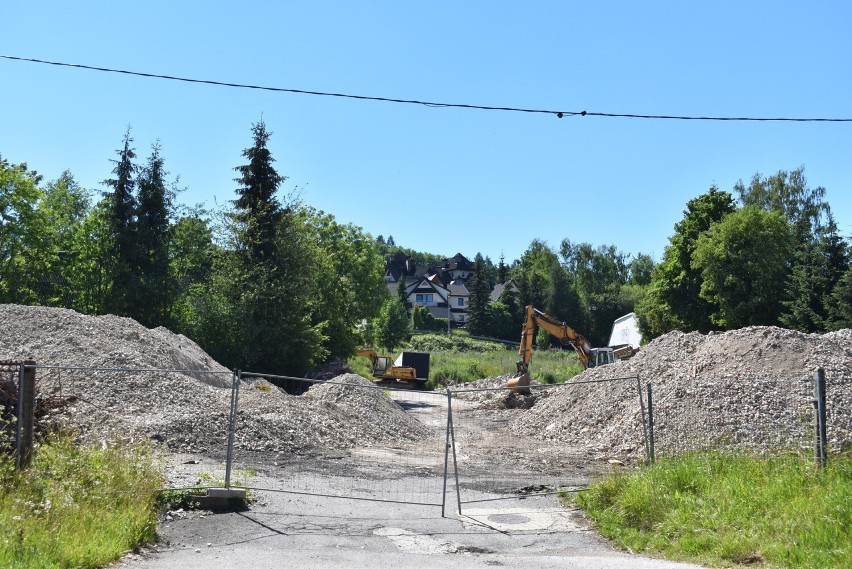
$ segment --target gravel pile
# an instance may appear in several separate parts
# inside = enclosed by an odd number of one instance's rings
[[[36,373],[40,397],[60,396],[65,405],[53,420],[77,431],[83,441],[150,438],[165,444],[172,452],[225,452],[231,395],[232,373],[211,359],[193,341],[162,328],[150,330],[130,319],[111,316],[84,316],[70,310],[0,304],[0,360],[33,360],[43,366],[60,366],[64,369],[38,369]],[[426,435],[427,428],[407,414],[372,382],[353,374],[341,375],[329,383],[313,385],[303,396],[293,396],[262,380],[243,381],[240,391],[236,450],[307,453],[416,440]],[[71,370],[72,366],[82,367],[193,370],[185,372],[145,371]]]
[[[644,457],[640,404],[635,379],[592,384],[575,383],[637,376],[653,385],[657,451],[670,452],[696,447],[719,446],[760,450],[813,445],[813,374],[818,367],[825,369],[827,380],[828,435],[831,450],[852,447],[852,329],[822,335],[801,333],[775,327],[751,327],[712,335],[672,332],[654,340],[632,359],[588,370],[557,390],[513,423],[514,432],[581,447],[597,458],[634,459]]]

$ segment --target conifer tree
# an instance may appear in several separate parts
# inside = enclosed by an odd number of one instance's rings
[[[282,216],[282,209],[275,195],[279,186],[286,178],[278,174],[273,165],[274,160],[267,145],[271,134],[267,130],[263,120],[252,126],[254,144],[242,152],[248,163],[234,168],[241,175],[234,180],[240,185],[235,191],[239,197],[234,202],[237,211],[235,218],[242,226],[241,249],[245,260],[250,263],[263,263],[271,261],[275,254],[276,227]]]
[[[152,151],[147,163],[141,170],[137,181],[138,185],[137,232],[136,245],[138,252],[134,274],[135,285],[133,289],[135,294],[130,303],[130,315],[143,324],[150,327],[167,324],[167,315],[173,296],[174,289],[169,274],[169,229],[172,210],[172,200],[165,181],[164,161],[160,153],[160,145],[157,141],[152,147]]]
[[[315,361],[322,361],[325,355],[321,325],[311,325],[310,301],[311,283],[315,272],[306,228],[293,208],[282,209],[276,196],[279,184],[287,178],[278,174],[273,166],[274,160],[267,146],[270,135],[262,121],[252,127],[253,145],[242,152],[248,163],[235,168],[240,174],[233,218],[236,223],[237,268],[229,277],[236,280],[228,289],[235,318],[236,336],[241,352],[235,365],[251,369],[260,369],[287,374],[304,374]]]
[[[110,234],[110,261],[111,265],[108,269],[111,283],[103,307],[106,312],[119,315],[127,315],[129,306],[128,298],[136,294],[131,290],[134,285],[133,270],[137,263],[136,230],[136,199],[134,194],[136,181],[135,179],[136,167],[133,161],[136,157],[134,150],[131,146],[132,140],[129,126],[124,136],[122,148],[118,150],[119,160],[112,160],[115,166],[113,170],[114,177],[103,182],[111,189],[104,193],[106,212]]]
[[[405,307],[408,303],[408,296],[406,293],[407,288],[406,283],[406,275],[404,271],[400,276],[397,285],[397,295]]]
[[[501,252],[500,260],[497,269],[497,283],[501,284],[505,283],[508,279],[508,268],[504,261],[504,256]]]
[[[481,258],[477,258],[474,267],[475,273],[469,280],[470,302],[468,328],[471,334],[476,335],[484,335],[488,333],[488,316],[487,312],[490,291],[488,285],[487,276],[483,270],[483,263]]]

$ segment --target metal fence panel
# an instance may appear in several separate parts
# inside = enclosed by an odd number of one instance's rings
[[[84,444],[100,446],[119,444],[151,443],[164,465],[168,488],[181,488],[221,486],[224,473],[228,418],[230,413],[231,371],[217,371],[58,366],[36,365],[36,413],[42,436],[49,435],[43,431],[60,430]]]
[[[326,381],[242,372],[233,458],[235,470],[276,472],[285,477],[281,487],[257,489],[303,494],[438,506],[443,506],[446,467],[447,399],[445,394],[383,386],[351,374]]]
[[[702,450],[769,452],[812,449],[814,444],[815,421],[813,403],[813,378],[805,373],[792,375],[742,374],[721,376],[711,381],[689,381],[688,377],[672,383],[678,387],[653,385],[654,442],[656,457],[672,456],[691,451]]]
[[[530,386],[531,393],[527,395],[514,393],[507,388],[451,390],[453,438],[458,480],[458,494],[459,510],[466,504],[502,500],[575,490],[587,484],[600,468],[590,464],[588,449],[576,441],[543,437],[541,433],[518,432],[517,422],[529,408],[559,390],[580,389],[593,391],[593,396],[606,400],[612,387],[611,381],[578,382],[554,386],[548,385]],[[638,377],[621,378],[617,381],[636,396],[631,396],[630,405],[639,408]],[[641,415],[636,413],[636,430],[641,439]]]

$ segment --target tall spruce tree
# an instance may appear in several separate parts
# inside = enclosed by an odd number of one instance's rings
[[[826,300],[828,316],[828,320],[827,327],[832,330],[836,330],[844,328],[852,328],[852,264],[841,277],[830,295]]]
[[[832,292],[849,265],[847,246],[837,229],[833,217],[829,212],[826,226],[815,239],[808,239],[798,245],[793,257],[792,270],[787,282],[787,299],[782,302],[784,308],[779,320],[784,326],[806,332],[823,332],[830,329],[829,305]]]
[[[248,163],[235,168],[240,174],[233,218],[236,223],[237,270],[229,292],[234,308],[236,340],[241,346],[235,365],[287,374],[304,374],[315,361],[321,361],[325,356],[321,325],[312,325],[310,309],[311,284],[314,274],[310,243],[306,227],[293,208],[282,209],[276,197],[278,187],[285,177],[278,174],[273,166],[274,160],[267,146],[270,135],[262,121],[252,126],[253,145],[242,153]]]
[[[248,263],[264,263],[272,261],[275,255],[276,227],[282,216],[282,209],[275,195],[279,186],[286,178],[278,174],[273,165],[274,160],[267,145],[271,134],[267,130],[263,120],[252,126],[254,144],[242,152],[248,163],[234,168],[241,175],[234,180],[239,184],[236,192],[239,197],[234,202],[236,209],[235,218],[241,226],[241,251]]]
[[[472,335],[484,335],[488,334],[488,315],[487,311],[490,291],[488,284],[488,277],[484,270],[484,265],[481,257],[478,257],[475,262],[474,267],[475,274],[469,279],[470,304],[469,311],[468,329]]]
[[[509,271],[507,266],[504,261],[504,255],[501,253],[500,259],[497,268],[497,282],[501,284],[506,282],[508,279],[508,275]]]
[[[133,161],[136,157],[128,127],[125,133],[121,150],[117,150],[118,160],[110,160],[115,165],[113,171],[114,178],[107,179],[103,183],[111,189],[104,193],[106,212],[110,234],[110,265],[107,272],[110,283],[103,307],[106,312],[119,315],[128,315],[129,298],[135,296],[134,285],[134,269],[137,263],[136,228],[136,220],[135,175],[137,168]]]
[[[152,147],[152,151],[147,163],[141,170],[138,179],[137,233],[136,246],[138,251],[134,276],[137,285],[133,287],[135,295],[131,300],[129,308],[130,315],[149,327],[168,324],[167,317],[175,289],[170,278],[169,263],[170,219],[173,208],[172,199],[165,181],[164,161],[160,153],[161,145],[157,141]]]

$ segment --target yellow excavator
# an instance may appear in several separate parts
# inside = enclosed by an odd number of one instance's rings
[[[584,370],[593,367],[610,364],[616,360],[613,348],[593,348],[587,339],[564,322],[562,322],[542,311],[535,309],[531,304],[525,308],[526,315],[522,330],[517,367],[518,375],[508,381],[507,386],[520,393],[529,393],[528,387],[530,383],[529,368],[536,331],[536,327],[540,327],[554,336],[564,345],[570,345],[576,352]]]
[[[368,349],[359,349],[355,352],[357,356],[367,357],[372,362],[372,373],[373,377],[381,379],[390,379],[406,381],[412,381],[416,379],[416,370],[412,367],[398,367],[394,366],[393,361],[389,356],[379,356],[374,350]]]

